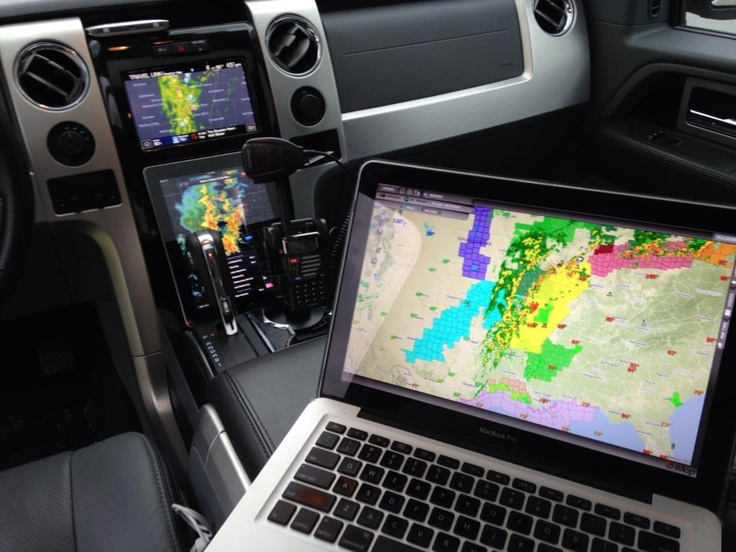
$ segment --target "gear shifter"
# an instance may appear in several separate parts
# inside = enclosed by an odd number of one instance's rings
[[[235,315],[235,311],[231,295],[228,291],[229,287],[223,278],[225,255],[220,234],[216,231],[210,230],[203,230],[187,235],[186,244],[195,274],[202,283],[205,293],[211,298],[210,302],[215,303],[227,335],[235,335],[238,331]]]

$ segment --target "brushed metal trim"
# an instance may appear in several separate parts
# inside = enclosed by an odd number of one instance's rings
[[[21,137],[25,147],[32,176],[36,209],[36,223],[48,223],[57,239],[64,239],[64,232],[71,227],[89,237],[97,246],[110,277],[115,300],[121,316],[127,351],[133,364],[133,376],[142,403],[144,420],[153,430],[159,443],[166,447],[180,466],[186,459],[186,450],[173,410],[169,393],[165,362],[162,352],[157,312],[150,281],[113,136],[81,22],[77,17],[0,26],[0,58]],[[28,45],[42,40],[51,40],[75,50],[82,58],[90,74],[91,87],[79,103],[62,111],[48,111],[32,103],[22,94],[13,77],[15,58]],[[66,177],[106,169],[112,170],[118,183],[121,204],[107,208],[60,215],[55,214],[46,182],[51,178]],[[63,121],[73,121],[86,126],[95,138],[96,148],[93,157],[83,165],[72,167],[61,164],[52,157],[46,146],[47,135],[52,127]]]
[[[216,500],[224,515],[228,515],[250,487],[251,481],[244,469],[220,418],[215,408],[210,404],[204,404],[200,410],[196,428],[193,436],[192,447],[197,449],[203,462],[209,488],[213,491],[213,497],[208,497]]]
[[[268,51],[266,39],[271,22],[285,16],[296,16],[307,21],[314,29],[321,43],[323,57],[313,71],[305,75],[287,75],[268,55],[264,56],[266,69],[272,91],[281,137],[291,139],[331,130],[336,131],[344,161],[347,148],[344,135],[342,117],[334,73],[329,51],[329,46],[315,0],[245,0],[244,3],[250,14],[257,33],[260,46],[264,52]],[[318,90],[324,98],[326,109],[324,117],[315,125],[307,127],[299,123],[291,114],[291,98],[298,89],[307,86]],[[315,210],[314,200],[317,177],[322,171],[309,169],[298,172],[290,178],[291,187],[296,217],[313,217]]]
[[[562,35],[549,35],[540,28],[534,18],[533,8],[534,0],[514,0],[518,15],[522,42],[524,71],[521,76],[501,82],[422,99],[347,113],[339,113],[339,100],[327,41],[323,39],[324,53],[319,69],[306,78],[296,78],[284,74],[272,61],[268,60],[267,68],[276,104],[279,123],[283,137],[290,138],[308,133],[291,115],[289,104],[291,95],[299,87],[305,85],[313,86],[324,93],[328,110],[324,120],[310,132],[337,128],[344,162],[358,162],[416,146],[449,139],[530,118],[587,102],[590,98],[590,64],[589,45],[582,4],[576,1],[571,24]],[[260,37],[264,36],[270,21],[287,14],[298,14],[314,25],[321,37],[326,36],[316,6],[312,0],[261,0],[246,2]],[[328,164],[299,171],[290,178],[297,216],[313,216],[315,211],[314,198],[316,182],[334,164]]]
[[[131,355],[141,356],[161,350],[152,291],[123,175],[104,104],[85,39],[84,30],[79,19],[69,18],[56,20],[9,25],[0,28],[0,58],[32,174],[36,207],[36,223],[50,222],[53,232],[53,223],[59,221],[87,222],[90,234],[105,252],[111,275],[123,274],[123,285],[116,287],[118,301],[123,304],[130,303],[131,308],[125,321]],[[42,39],[67,46],[79,54],[90,73],[91,85],[85,95],[77,104],[62,111],[48,111],[29,101],[16,84],[13,72],[16,57],[29,45]],[[66,177],[106,169],[113,170],[119,189],[122,204],[103,209],[60,215],[55,214],[46,183],[51,178]],[[96,147],[93,157],[83,165],[72,167],[61,164],[52,157],[46,146],[47,135],[52,127],[64,121],[74,121],[87,127],[95,139]]]

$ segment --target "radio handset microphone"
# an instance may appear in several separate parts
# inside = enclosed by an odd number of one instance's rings
[[[247,140],[242,149],[242,159],[245,172],[255,183],[275,183],[282,227],[285,235],[291,235],[290,204],[291,197],[287,177],[308,164],[308,160],[302,148],[287,140],[274,137],[264,137]]]

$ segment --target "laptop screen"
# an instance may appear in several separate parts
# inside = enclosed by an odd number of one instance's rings
[[[446,411],[496,423],[478,427],[479,436],[505,441],[517,433],[551,441],[686,478],[697,478],[705,452],[707,421],[711,419],[736,290],[736,234],[718,218],[705,218],[709,208],[567,187],[445,172],[426,174],[422,170],[382,167],[369,184],[362,178],[335,323],[342,347],[332,337],[328,363],[341,362],[340,381],[428,405],[431,412]]]

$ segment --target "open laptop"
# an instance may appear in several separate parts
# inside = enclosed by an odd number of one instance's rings
[[[736,209],[375,160],[362,166],[318,397],[306,409],[210,544],[210,551],[342,550],[389,551],[717,551],[721,549],[721,511],[733,453],[736,336],[730,323],[736,290]]]

